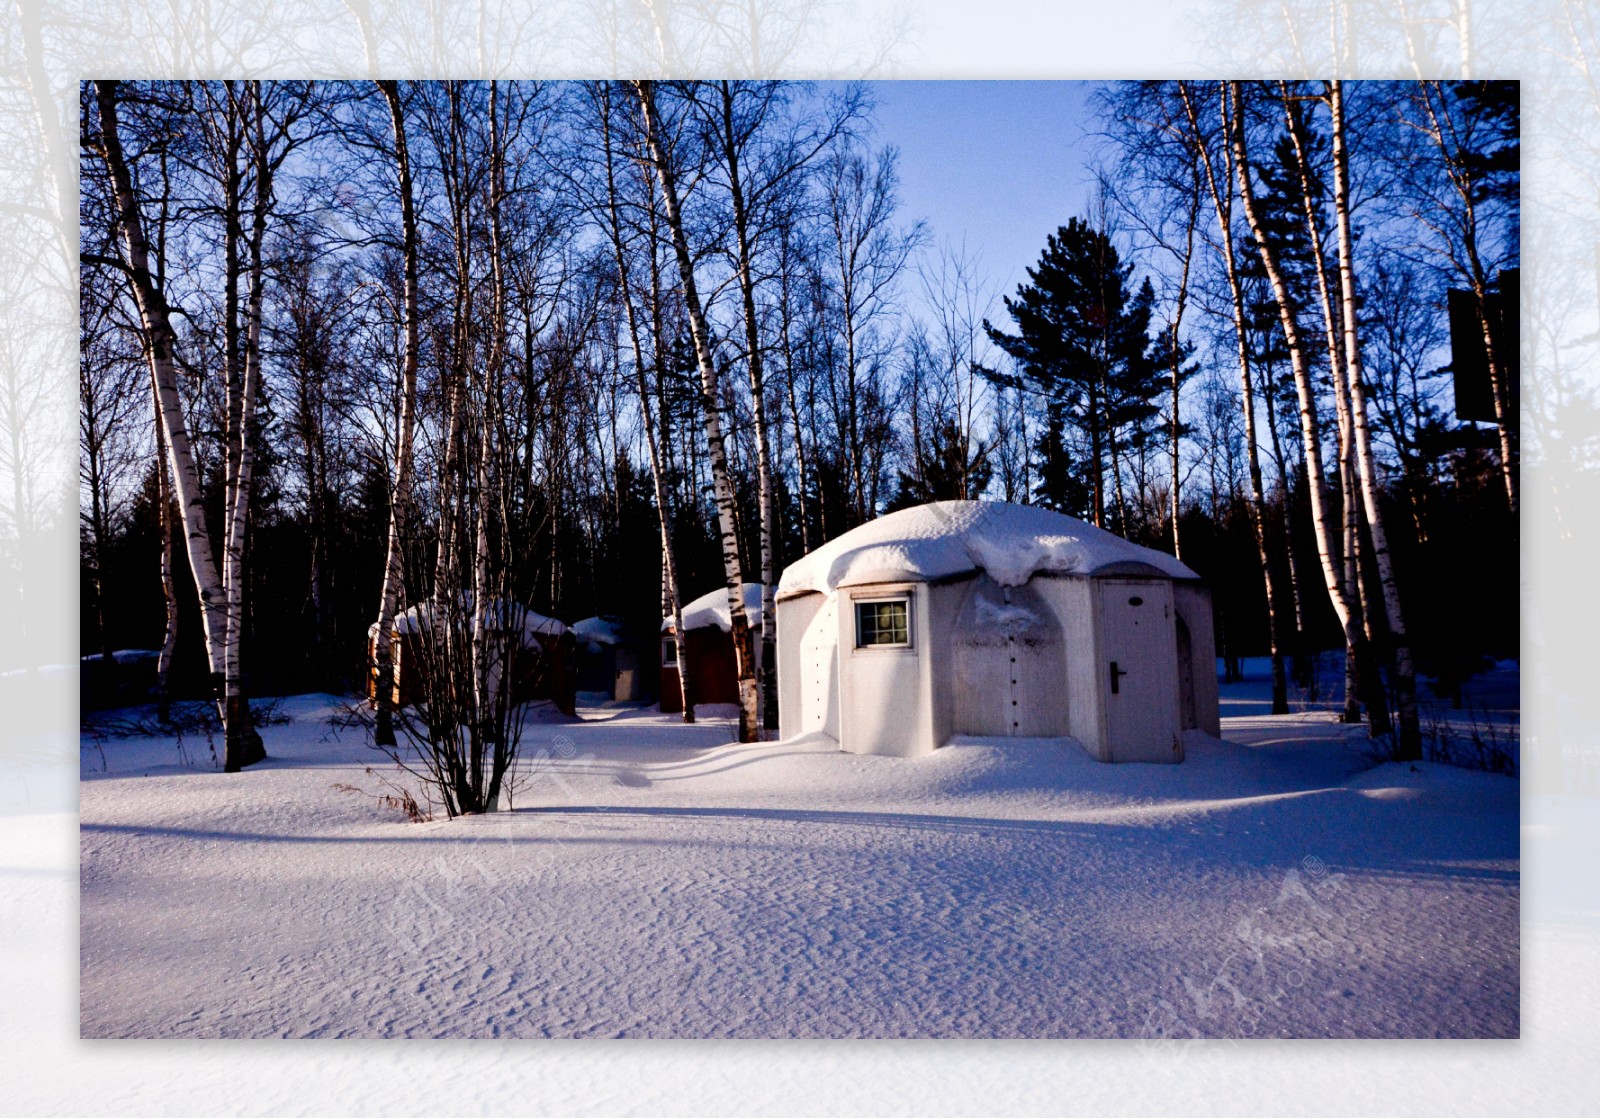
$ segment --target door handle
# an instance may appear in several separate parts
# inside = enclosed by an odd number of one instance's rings
[[[1119,685],[1120,677],[1129,674],[1126,670],[1119,669],[1117,661],[1110,661],[1110,674],[1111,690],[1112,694],[1118,694],[1120,690]]]

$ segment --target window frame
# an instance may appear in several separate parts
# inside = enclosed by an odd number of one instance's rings
[[[851,598],[853,626],[853,649],[856,653],[877,651],[886,652],[905,652],[915,649],[913,596],[910,591],[881,593]],[[892,605],[900,605],[904,609],[906,639],[902,642],[864,642],[862,638],[863,630],[861,608],[865,606]]]

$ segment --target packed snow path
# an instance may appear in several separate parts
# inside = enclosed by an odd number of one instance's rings
[[[84,1037],[1133,1037],[1164,1045],[1195,1037],[1516,1036],[1519,1026],[1517,782],[1433,765],[1369,767],[1356,733],[1318,714],[1224,720],[1227,742],[1192,737],[1182,766],[1105,766],[1052,742],[961,742],[919,761],[845,755],[817,743],[736,746],[726,717],[691,726],[646,710],[588,710],[589,722],[530,726],[525,749],[536,761],[511,813],[418,825],[337,783],[383,791],[363,770],[382,758],[325,721],[340,700],[306,696],[285,702],[294,722],[264,730],[271,760],[234,776],[180,765],[172,740],[119,740],[85,748],[81,808],[81,1027]]]

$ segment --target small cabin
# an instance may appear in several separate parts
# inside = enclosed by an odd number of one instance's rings
[[[513,675],[511,698],[516,703],[550,699],[560,711],[570,715],[576,710],[571,666],[573,639],[564,623],[537,613],[516,600],[496,598],[490,602],[486,618],[497,649],[506,651],[504,666],[497,664],[490,669],[497,682],[499,672],[508,669]],[[459,629],[459,648],[469,650],[472,619],[471,594],[464,594],[459,612],[440,609],[431,599],[395,615],[392,637],[393,704],[404,707],[426,698],[429,660],[442,645],[447,626]],[[368,697],[375,702],[379,685],[376,664],[376,622],[368,629]]]
[[[1169,554],[1142,547],[1067,515],[1038,507],[995,502],[948,501],[895,512],[854,529],[797,561],[784,572],[777,591],[778,669],[782,736],[825,733],[850,752],[904,756],[929,754],[957,735],[1074,740],[1101,762],[1181,762],[1186,729],[1220,734],[1212,612],[1208,591],[1195,573]]]
[[[656,674],[653,670],[657,667],[655,642],[647,634],[641,635],[616,615],[601,615],[577,621],[570,628],[575,642],[576,688],[578,692],[604,696],[608,701],[643,702],[655,696]]]
[[[719,587],[682,607],[686,651],[689,659],[689,694],[695,704],[724,703],[736,705],[739,701],[736,658],[731,633],[731,618],[727,587]],[[660,646],[660,709],[664,712],[683,711],[673,617],[663,618]],[[762,622],[762,584],[745,582],[741,587],[742,598],[752,632],[752,648],[758,676],[760,669],[761,645],[759,633]]]

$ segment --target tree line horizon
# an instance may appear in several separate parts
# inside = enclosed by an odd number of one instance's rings
[[[232,769],[259,758],[247,694],[355,688],[388,668],[389,642],[366,640],[419,602],[446,605],[436,700],[408,724],[377,691],[374,737],[394,745],[393,720],[425,746],[452,813],[491,807],[516,753],[489,612],[503,598],[564,619],[617,613],[648,633],[700,593],[753,581],[767,588],[759,627],[731,593],[743,741],[776,727],[772,590],[785,564],[876,515],[927,501],[982,498],[1041,504],[1177,555],[1211,585],[1226,672],[1247,656],[1271,657],[1274,711],[1321,690],[1315,652],[1345,650],[1345,712],[1417,757],[1418,679],[1448,697],[1490,658],[1515,656],[1518,618],[1515,340],[1494,320],[1500,280],[1518,268],[1518,90],[1515,82],[1108,82],[1095,93],[1095,198],[1086,213],[1065,215],[1014,292],[996,292],[976,259],[899,211],[896,149],[875,144],[865,86],[765,81],[431,82],[137,82],[83,83],[80,108],[80,557],[83,652],[160,648],[161,689],[217,698]],[[1451,414],[1448,297],[1454,289],[1476,308],[1495,422],[1479,427]]]

